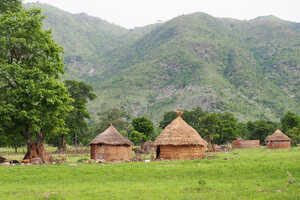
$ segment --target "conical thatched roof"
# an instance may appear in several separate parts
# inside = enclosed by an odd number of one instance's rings
[[[290,141],[292,140],[278,129],[274,132],[275,133],[271,135],[266,138],[265,141]]]
[[[90,143],[90,145],[93,144],[100,144],[117,145],[126,145],[133,146],[133,143],[126,138],[121,135],[116,129],[113,125],[109,125],[111,126],[105,130],[105,131],[94,138]]]
[[[154,145],[158,146],[159,145],[200,145],[207,146],[207,142],[204,140],[202,138],[194,128],[193,128],[184,121],[181,116],[183,112],[178,112],[178,117],[169,124],[162,132],[158,137],[154,143]]]

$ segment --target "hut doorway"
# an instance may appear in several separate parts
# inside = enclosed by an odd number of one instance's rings
[[[159,159],[160,157],[160,146],[158,146],[156,150],[156,159]]]

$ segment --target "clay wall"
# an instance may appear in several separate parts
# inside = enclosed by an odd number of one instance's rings
[[[167,160],[178,160],[195,159],[199,159],[204,157],[205,149],[206,148],[202,146],[188,145],[182,145],[178,146],[168,145],[163,145],[158,147],[160,147],[160,154],[159,158]]]
[[[254,148],[259,148],[260,146],[260,141],[258,140],[233,140],[232,143],[232,149],[239,149]]]

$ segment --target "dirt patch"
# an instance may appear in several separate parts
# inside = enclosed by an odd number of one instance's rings
[[[0,163],[2,163],[6,162],[6,158],[0,156]]]

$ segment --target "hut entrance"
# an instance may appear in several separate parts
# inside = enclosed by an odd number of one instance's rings
[[[156,153],[156,159],[159,159],[160,157],[160,146],[157,146]]]

